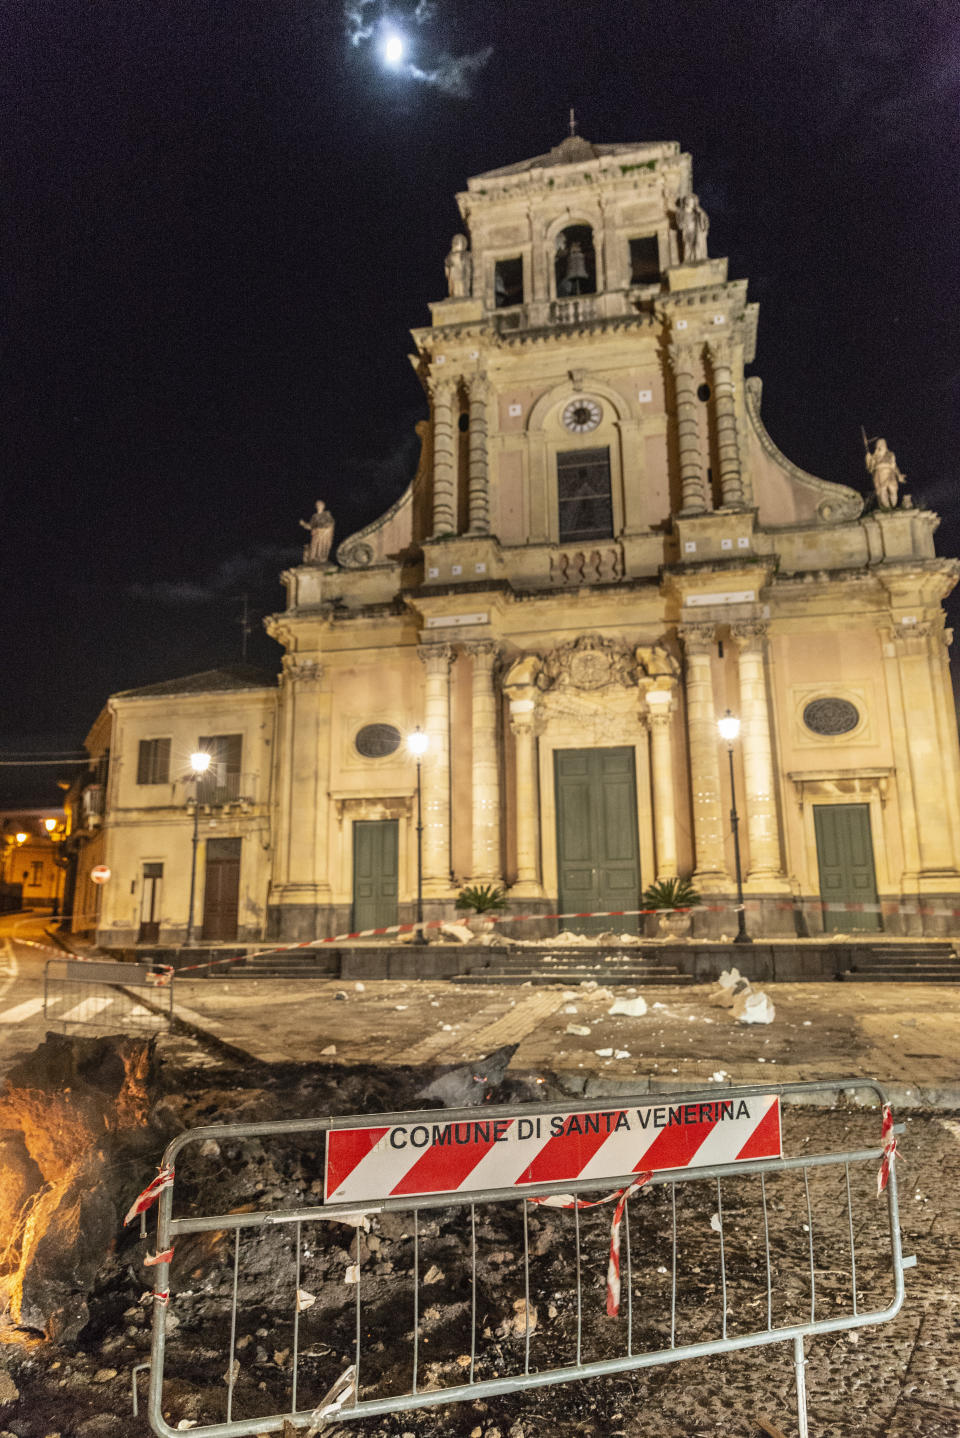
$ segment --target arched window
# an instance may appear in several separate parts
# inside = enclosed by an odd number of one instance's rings
[[[555,262],[556,297],[564,297],[596,293],[596,262],[592,228],[587,225],[572,225],[560,232],[556,239]]]

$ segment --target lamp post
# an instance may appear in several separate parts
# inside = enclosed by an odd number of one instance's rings
[[[190,947],[193,942],[195,889],[198,840],[199,810],[199,781],[210,766],[211,758],[210,754],[202,752],[195,752],[190,757],[191,774],[196,782],[194,801],[194,814],[188,920],[186,939],[186,947]]]
[[[731,793],[731,809],[730,814],[734,845],[735,871],[737,891],[737,904],[738,928],[734,942],[743,944],[753,942],[746,931],[742,881],[742,873],[739,840],[739,818],[736,806],[733,747],[739,735],[741,726],[739,719],[728,709],[718,722],[718,727],[721,737],[727,743]]]
[[[422,945],[425,941],[423,926],[423,891],[422,836],[423,832],[422,813],[422,794],[421,773],[422,759],[429,746],[429,737],[417,726],[414,732],[408,735],[407,742],[408,751],[416,761],[417,793],[416,827],[417,843],[417,883],[416,928],[413,942]]]
[[[51,917],[55,918],[59,917],[59,885],[61,868],[59,857],[59,845],[65,835],[57,832],[57,820],[53,818],[48,818],[43,821],[46,832],[54,846],[53,855],[54,868],[52,902],[52,913]]]

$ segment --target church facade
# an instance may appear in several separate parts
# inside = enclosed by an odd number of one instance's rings
[[[760,380],[744,376],[753,358],[759,310],[707,245],[708,221],[693,192],[690,158],[674,144],[594,145],[574,135],[545,155],[472,178],[458,199],[465,226],[446,259],[448,297],[430,305],[431,325],[413,331],[412,362],[430,400],[417,475],[385,515],[340,543],[331,560],[329,519],[319,504],[302,564],[283,574],[287,606],[266,623],[284,654],[277,688],[249,687],[243,698],[258,770],[245,816],[206,805],[198,822],[201,890],[206,844],[252,848],[238,863],[240,938],[306,939],[413,919],[417,892],[417,769],[405,739],[419,727],[428,741],[420,766],[422,890],[426,918],[449,916],[464,884],[504,885],[514,913],[635,911],[651,881],[689,875],[705,902],[696,931],[733,934],[737,925],[730,766],[716,723],[728,709],[742,722],[732,764],[749,926],[756,935],[873,928],[895,933],[938,931],[937,909],[960,903],[960,760],[942,610],[959,565],[934,553],[937,517],[901,496],[895,458],[880,442],[869,456],[877,501],[805,473],[781,454],[762,425]],[[173,694],[120,695],[114,705],[111,794],[132,783],[140,743],[202,710],[206,734],[229,735],[235,689],[182,702]],[[98,927],[102,942],[131,942],[143,864],[163,861],[123,838],[126,807],[108,800],[104,829],[119,882],[104,893]],[[157,917],[161,941],[182,938],[187,913],[182,872]],[[190,819],[173,784],[167,832],[182,849]],[[158,849],[150,806],[136,809],[138,833]],[[149,710],[149,736],[135,727]]]

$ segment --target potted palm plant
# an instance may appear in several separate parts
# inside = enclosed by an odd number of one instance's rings
[[[643,895],[644,906],[659,913],[658,932],[663,937],[684,937],[689,934],[692,922],[691,909],[700,904],[701,898],[689,879],[674,877],[655,882],[646,889]]]
[[[455,908],[459,911],[468,913],[467,926],[474,932],[481,932],[486,926],[484,915],[505,911],[507,907],[507,899],[502,887],[490,884],[466,886],[457,897]]]

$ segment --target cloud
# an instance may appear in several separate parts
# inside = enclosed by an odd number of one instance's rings
[[[358,47],[373,41],[379,29],[402,31],[405,26],[423,27],[437,18],[438,6],[435,0],[417,0],[413,9],[406,10],[387,4],[385,0],[344,0],[344,16],[348,40],[351,46]],[[430,86],[449,96],[461,99],[468,98],[472,92],[471,78],[488,63],[494,52],[492,46],[485,46],[475,51],[458,57],[439,50],[431,64],[425,57],[419,65],[410,59],[398,66],[399,72],[418,83]]]
[[[468,98],[471,93],[470,75],[486,66],[493,53],[493,46],[486,46],[476,52],[459,57],[441,55],[433,69],[425,71],[410,63],[405,70],[414,79],[437,88],[444,93],[457,98]]]
[[[239,595],[246,588],[254,589],[268,582],[275,582],[280,570],[299,561],[299,550],[289,547],[264,545],[254,549],[237,552],[221,561],[208,577],[197,580],[182,579],[133,584],[127,591],[132,598],[172,607],[187,607]]]

